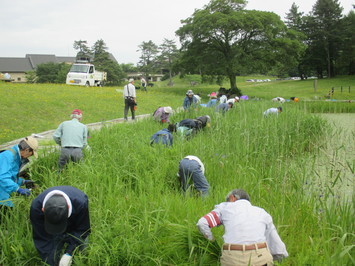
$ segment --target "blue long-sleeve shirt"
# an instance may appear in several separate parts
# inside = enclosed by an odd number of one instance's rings
[[[194,96],[190,97],[186,96],[184,100],[183,105],[184,110],[186,110],[190,108],[191,107],[196,108],[197,100]]]
[[[61,252],[56,250],[59,238],[63,239],[68,245],[64,253],[72,254],[76,247],[82,244],[91,231],[88,204],[88,198],[86,194],[77,188],[70,186],[55,186],[47,189],[34,199],[31,205],[30,212],[30,219],[32,224],[34,244],[40,255],[43,261],[45,261],[51,265],[54,265],[56,260],[57,252]],[[45,231],[44,224],[44,214],[42,210],[43,201],[47,194],[54,190],[59,190],[68,195],[72,205],[72,212],[68,220],[67,228],[64,234],[59,236],[49,234]]]
[[[169,146],[173,145],[173,137],[171,133],[168,129],[162,129],[155,133],[151,138],[151,144],[156,143],[161,143],[166,145]]]
[[[5,206],[14,207],[13,203],[9,200],[10,194],[17,191],[19,187],[23,184],[23,179],[17,177],[21,164],[21,158],[19,149],[18,145],[14,145],[10,150],[3,151],[0,155],[0,204]]]

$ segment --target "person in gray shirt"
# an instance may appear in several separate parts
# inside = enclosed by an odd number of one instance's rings
[[[76,162],[80,161],[83,157],[83,150],[87,145],[88,131],[87,126],[81,123],[83,112],[78,109],[74,109],[71,114],[71,120],[62,122],[53,134],[53,138],[56,143],[61,146],[61,152],[58,163],[59,167],[59,170],[62,170],[66,164],[70,161]]]

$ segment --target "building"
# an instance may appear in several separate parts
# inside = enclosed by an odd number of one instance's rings
[[[27,82],[26,77],[26,73],[30,71],[35,71],[39,64],[48,63],[63,63],[72,64],[76,61],[76,57],[62,56],[58,56],[50,54],[26,54],[25,58],[13,57],[0,57],[0,80],[4,78],[4,74],[7,73],[11,76],[11,81],[16,82]],[[111,53],[110,55],[110,59],[117,63],[117,61]]]

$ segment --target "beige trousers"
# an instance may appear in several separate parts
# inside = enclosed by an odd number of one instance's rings
[[[271,254],[268,249],[269,248],[261,248],[263,249],[251,250],[240,251],[238,250],[222,250],[222,255],[220,261],[222,266],[258,266],[265,265],[269,266],[273,265],[273,258]]]

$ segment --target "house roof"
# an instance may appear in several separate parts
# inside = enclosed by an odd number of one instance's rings
[[[0,57],[0,72],[6,73],[7,72],[17,73],[18,72],[25,72],[33,70],[40,64],[53,62],[54,63],[73,63],[76,61],[76,57],[62,56],[56,56],[52,54],[26,54],[25,58],[9,57]],[[112,61],[117,62],[114,56],[110,52],[109,57]]]
[[[0,57],[0,72],[26,72],[32,70],[33,70],[33,68],[28,58],[24,58],[6,57]]]

